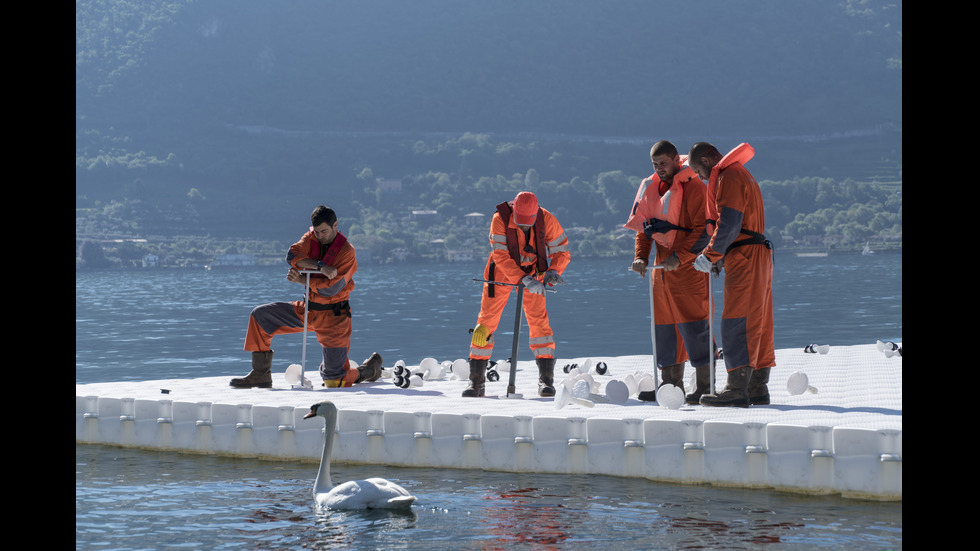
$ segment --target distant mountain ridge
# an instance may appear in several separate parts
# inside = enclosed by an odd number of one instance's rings
[[[364,171],[389,179],[424,182],[426,172],[445,172],[456,187],[471,187],[481,178],[511,179],[534,168],[543,182],[571,183],[575,177],[596,184],[601,173],[620,170],[635,178],[650,170],[644,151],[657,138],[675,139],[682,150],[698,139],[717,139],[724,148],[757,136],[776,144],[769,162],[760,152],[758,177],[829,176],[842,161],[820,155],[839,155],[840,147],[813,150],[806,137],[833,136],[870,143],[871,157],[857,171],[900,181],[902,108],[902,3],[883,0],[847,0],[840,2],[629,0],[532,0],[520,2],[474,2],[451,0],[304,1],[300,0],[83,0],[76,2],[76,205],[129,197],[156,203],[193,201],[196,224],[221,223],[230,233],[255,228],[257,215],[273,226],[306,214],[315,195],[352,210],[377,195]],[[421,189],[407,201],[427,209],[446,202],[434,191]]]
[[[514,131],[637,136],[649,135],[652,125],[665,135],[690,134],[689,128],[703,128],[706,135],[812,134],[901,123],[901,4],[887,1],[837,2],[729,1],[644,1],[538,0],[523,2],[460,2],[456,0],[374,0],[370,2],[323,2],[233,0],[149,2],[113,0],[76,2],[76,104],[82,116],[114,123],[138,123],[135,113],[193,123],[255,124],[302,130],[492,132]]]

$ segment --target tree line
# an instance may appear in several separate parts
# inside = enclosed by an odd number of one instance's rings
[[[299,235],[317,197],[330,197],[341,218],[341,229],[361,251],[369,251],[371,262],[414,261],[445,261],[448,251],[471,251],[478,256],[485,254],[489,221],[496,204],[528,189],[539,195],[542,205],[555,214],[569,233],[577,254],[585,256],[622,256],[632,254],[632,234],[622,228],[641,180],[646,176],[645,146],[623,145],[614,151],[587,145],[557,147],[553,144],[500,142],[487,137],[466,136],[427,143],[416,141],[401,147],[412,150],[412,160],[401,163],[391,161],[402,154],[384,155],[374,168],[359,164],[338,175],[328,194],[299,185],[263,190],[261,186],[241,194],[190,188],[177,199],[164,197],[138,178],[120,198],[76,207],[76,239],[109,242],[104,266],[139,266],[145,254],[157,254],[165,265],[202,265],[229,251],[253,254],[264,262],[279,262],[288,244]],[[767,234],[780,250],[859,250],[871,240],[878,247],[900,250],[902,230],[901,162],[891,161],[880,175],[863,182],[849,177],[796,176],[777,180],[758,177],[773,171],[759,160],[746,165],[757,174],[766,206]],[[631,169],[599,170],[590,175],[588,171],[628,156],[641,157],[629,161]],[[274,221],[271,213],[285,203],[297,205],[301,214]],[[509,174],[492,172],[505,166],[515,170]],[[578,161],[564,163],[564,157],[578,157]],[[519,161],[509,160],[519,150]],[[550,178],[557,173],[568,179]],[[139,237],[146,241],[124,240]]]

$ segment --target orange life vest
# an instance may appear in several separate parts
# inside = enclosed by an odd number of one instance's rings
[[[685,228],[679,225],[683,204],[684,187],[692,181],[700,185],[700,180],[695,180],[696,174],[689,166],[685,165],[674,175],[672,184],[668,185],[663,182],[656,173],[644,180],[639,187],[630,216],[624,227],[644,233],[666,249],[671,249],[679,231],[690,232],[692,228]],[[682,162],[686,161],[686,156],[681,156]]]
[[[519,243],[516,229],[510,227],[509,222],[513,209],[513,202],[504,202],[497,205],[497,210],[506,228],[506,237],[508,252],[518,266],[522,268],[527,274],[536,271],[542,273],[548,270],[547,246],[545,240],[545,223],[543,214],[539,206],[533,227],[535,256],[536,260],[535,265],[529,266],[523,266],[521,252],[518,247]]]
[[[310,232],[312,235],[310,242],[310,258],[318,261],[322,261],[325,265],[331,265],[342,247],[347,242],[347,238],[343,234],[338,231],[335,238],[329,246],[325,247],[320,243],[315,234],[314,228],[310,227]],[[325,278],[324,274],[311,274],[311,278],[315,279],[320,278]]]
[[[712,169],[709,178],[706,197],[706,223],[709,225],[717,225],[718,215],[716,201],[715,202],[717,181],[719,175],[721,171],[736,162],[744,165],[747,162],[754,156],[754,148],[746,143],[741,143],[724,156]],[[714,230],[708,230],[708,234],[713,234]]]

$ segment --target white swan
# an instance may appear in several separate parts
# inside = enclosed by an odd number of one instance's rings
[[[370,478],[363,480],[347,481],[333,488],[330,475],[330,462],[334,433],[337,421],[337,406],[329,401],[324,401],[312,405],[309,413],[305,415],[304,420],[317,416],[325,418],[325,426],[322,456],[314,488],[315,501],[318,508],[343,509],[408,509],[417,498],[400,486],[383,478]]]

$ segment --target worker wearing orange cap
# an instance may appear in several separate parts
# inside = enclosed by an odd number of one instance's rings
[[[523,284],[526,290],[523,302],[523,310],[529,326],[529,346],[534,353],[539,373],[539,396],[554,396],[555,342],[546,307],[545,289],[564,282],[562,275],[570,260],[569,243],[564,230],[554,215],[539,206],[537,197],[532,192],[522,191],[512,201],[499,204],[491,222],[490,236],[491,250],[484,273],[485,281],[477,324],[472,333],[470,352],[470,384],[462,395],[466,397],[484,396],[486,369],[494,344],[493,334],[512,290],[512,285]],[[499,282],[506,285],[499,285],[488,282]]]
[[[716,394],[705,394],[700,399],[701,405],[745,407],[770,404],[770,397],[767,385],[771,368],[775,366],[773,308],[772,301],[773,256],[772,245],[763,233],[765,229],[764,203],[759,185],[743,165],[755,153],[748,144],[742,144],[723,156],[711,143],[701,142],[693,145],[688,158],[690,166],[704,179],[708,181],[706,211],[711,238],[707,246],[695,260],[694,268],[705,273],[725,270],[724,299],[721,329],[727,380],[725,388]]]

